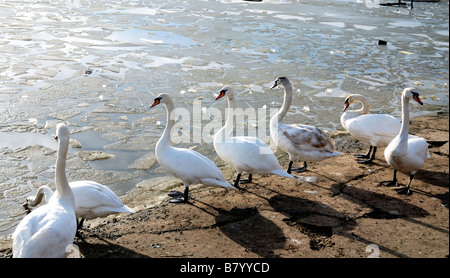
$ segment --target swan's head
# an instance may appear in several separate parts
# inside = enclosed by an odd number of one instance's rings
[[[69,133],[69,128],[63,123],[59,123],[56,128],[56,131],[55,140],[57,140],[59,141],[63,139],[68,140],[70,132]]]
[[[347,96],[344,102],[344,107],[343,112],[345,112],[350,105],[356,102],[363,102],[365,99],[362,95],[358,94],[352,94],[348,96]]]
[[[420,94],[413,90],[415,89],[413,88],[409,87],[411,88],[405,88],[402,93],[402,95],[403,97],[408,99],[412,98],[413,99],[421,105],[423,105],[423,102],[420,100],[419,95]]]
[[[151,108],[162,103],[168,103],[172,101],[170,96],[168,94],[162,93],[156,97],[155,96],[154,101],[150,107]]]
[[[290,85],[290,82],[288,78],[286,77],[278,77],[275,81],[273,86],[269,89],[272,89],[278,86],[281,86],[285,88],[286,86]]]
[[[234,94],[232,88],[226,86],[224,87],[220,90],[219,95],[214,99],[216,100],[220,99],[226,95],[229,99],[233,99]]]

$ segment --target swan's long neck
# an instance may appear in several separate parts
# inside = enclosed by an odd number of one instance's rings
[[[225,134],[226,138],[227,136],[228,138],[233,131],[234,125],[234,115],[235,105],[235,101],[234,97],[227,97],[228,102],[227,117],[224,127],[223,127]]]
[[[66,160],[68,149],[69,142],[68,138],[66,139],[59,139],[58,154],[55,169],[55,181],[56,185],[57,193],[64,198],[68,198],[73,200],[73,194],[69,185],[66,175],[65,171],[66,165]]]
[[[175,121],[171,116],[173,109],[174,111],[174,106],[173,102],[170,101],[165,103],[167,120],[165,129],[162,135],[157,144],[156,148],[158,149],[165,148],[170,146],[170,134],[171,130],[175,123]]]
[[[214,143],[222,143],[230,136],[233,131],[234,125],[233,127],[234,117],[235,102],[233,94],[231,97],[227,95],[228,104],[228,108],[226,109],[227,115],[227,117],[224,125],[214,136]]]
[[[35,206],[41,203],[41,202],[44,196],[47,202],[48,202],[53,194],[53,191],[47,186],[40,186],[38,190],[35,197],[29,197],[27,198],[29,206]]]
[[[410,115],[409,114],[409,98],[403,96],[402,99],[402,123],[401,128],[399,134],[400,140],[403,142],[407,142],[408,138],[409,128]]]
[[[347,110],[344,112],[342,114],[340,119],[342,126],[346,127],[346,120],[351,119],[357,117],[361,115],[368,114],[370,109],[370,105],[366,99],[362,98],[357,98],[353,101],[361,103],[362,107],[358,109],[351,110]]]
[[[289,81],[287,84],[284,84],[284,99],[283,104],[279,111],[272,117],[273,120],[276,116],[276,118],[278,122],[281,122],[282,118],[285,116],[289,109],[292,103],[292,86]]]
[[[363,98],[358,98],[356,102],[360,102],[362,105],[363,106],[359,109],[357,109],[350,111],[353,112],[358,113],[360,115],[368,114],[370,109],[370,105],[367,100]]]

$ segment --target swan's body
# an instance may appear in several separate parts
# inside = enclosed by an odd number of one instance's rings
[[[121,213],[132,213],[135,211],[124,205],[117,195],[112,190],[106,186],[93,181],[76,181],[68,183],[73,193],[75,201],[75,214],[78,219],[86,219],[88,220],[100,217],[105,217],[112,214]],[[41,186],[34,197],[28,197],[25,205],[28,205],[33,207],[39,204],[44,196],[48,201],[54,193],[51,188],[47,186]],[[82,222],[81,222],[79,226],[80,227]]]
[[[321,161],[327,158],[342,155],[342,153],[335,151],[335,144],[330,136],[317,127],[299,124],[285,124],[281,122],[282,119],[290,108],[292,100],[292,86],[287,77],[278,77],[271,89],[276,87],[279,85],[284,88],[284,101],[282,107],[276,114],[272,116],[270,123],[270,133],[272,139],[282,151],[288,153],[290,162],[287,172],[289,173],[293,170],[299,172],[305,171],[307,167],[307,161]],[[304,161],[304,166],[301,168],[292,168],[293,161]]]
[[[357,94],[353,94],[346,98],[343,112],[340,119],[342,125],[346,131],[356,139],[362,142],[370,145],[369,151],[365,154],[357,154],[356,157],[366,159],[364,160],[359,160],[358,163],[369,163],[373,161],[378,147],[386,147],[399,132],[401,127],[401,124],[399,120],[392,116],[387,114],[368,114],[369,112],[370,106],[367,100],[361,95]],[[347,110],[348,107],[355,102],[359,102],[363,105],[360,109],[354,110]]]
[[[422,105],[421,101],[419,98],[419,94],[413,91],[413,88],[406,88],[402,93],[402,124],[399,133],[390,143],[386,148],[384,153],[387,163],[394,168],[394,176],[392,181],[384,182],[380,183],[383,185],[397,185],[396,173],[398,171],[410,175],[410,180],[407,186],[397,191],[401,194],[410,194],[410,186],[416,172],[422,168],[426,160],[430,157],[428,149],[428,145],[425,139],[417,136],[409,135],[409,100],[412,98]]]
[[[165,94],[160,94],[155,98],[151,108],[161,103],[165,105],[167,113],[167,123],[163,134],[156,145],[155,152],[157,160],[164,169],[174,176],[182,180],[185,186],[184,196],[173,191],[170,195],[174,197],[170,202],[187,202],[188,198],[189,186],[193,184],[201,184],[209,186],[219,186],[227,188],[235,189],[225,178],[219,168],[209,159],[203,155],[193,150],[174,147],[170,145],[170,133],[175,121],[171,117],[174,106],[173,102],[169,95]]]
[[[65,167],[69,141],[69,130],[66,125],[60,124],[57,127],[57,136],[59,143],[55,174],[56,191],[49,200],[47,204],[38,208],[27,215],[23,219],[16,228],[13,234],[13,257],[18,257],[22,258],[31,257],[35,258],[42,257],[50,258],[51,257],[65,257],[73,242],[76,232],[76,223],[74,197],[65,175]]]
[[[245,172],[249,173],[249,177],[248,182],[251,182],[252,174],[274,174],[285,177],[294,178],[293,176],[284,171],[269,146],[257,137],[250,137],[240,136],[232,137],[230,136],[233,130],[233,117],[235,106],[235,97],[232,89],[228,87],[224,87],[220,92],[220,93],[216,100],[221,98],[226,95],[228,99],[228,113],[225,125],[217,132],[215,133],[213,141],[216,152],[220,158],[232,166],[236,171],[238,175],[234,184],[236,187],[240,180],[241,174]]]

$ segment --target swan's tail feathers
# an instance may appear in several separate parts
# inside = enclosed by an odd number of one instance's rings
[[[211,178],[205,178],[201,180],[202,182],[202,184],[210,186],[219,186],[232,189],[238,189],[235,187],[230,183],[226,181],[223,181]]]
[[[282,169],[278,169],[273,171],[270,173],[285,177],[289,178],[296,179],[293,175],[290,174],[286,171]]]
[[[331,153],[330,153],[329,157],[333,157],[343,155],[343,154],[344,153],[335,151]]]
[[[123,209],[121,212],[126,213],[135,213],[135,211],[127,206],[125,205],[124,204]]]

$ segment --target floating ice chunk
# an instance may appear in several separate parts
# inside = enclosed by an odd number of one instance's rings
[[[115,155],[107,153],[100,151],[79,151],[81,152],[77,152],[77,155],[83,159],[83,160],[88,161],[102,160],[115,158]]]

